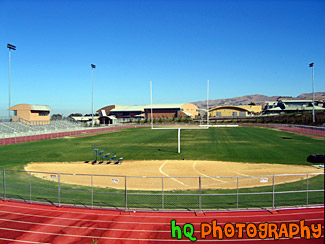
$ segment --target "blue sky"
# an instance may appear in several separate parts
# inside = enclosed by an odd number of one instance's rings
[[[254,94],[295,96],[312,91],[311,69],[307,66],[311,62],[315,62],[315,91],[325,91],[325,41],[325,1],[321,0],[275,0],[271,1],[255,0],[212,1],[204,0],[141,0],[126,1],[120,0],[111,1],[97,0],[54,0],[50,1],[34,0],[0,0],[0,115],[7,115],[8,101],[8,55],[7,42],[17,46],[17,50],[12,52],[12,83],[11,104],[29,103],[50,105],[53,113],[61,113],[68,115],[73,112],[91,113],[91,62],[97,66],[94,72],[94,105],[95,109],[111,104],[142,105],[150,103],[150,79],[153,83],[153,103],[178,103],[206,100],[206,82],[210,80],[210,99],[227,98]]]

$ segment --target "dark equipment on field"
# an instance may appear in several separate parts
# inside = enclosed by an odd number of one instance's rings
[[[307,161],[311,163],[325,163],[325,155],[323,154],[311,154],[313,155],[309,155],[307,158]]]
[[[115,160],[114,164],[121,164],[123,160],[123,157],[119,158],[116,162]]]
[[[118,158],[120,159],[116,160],[117,156],[115,151],[109,148],[100,146],[92,145],[93,157],[94,161],[92,163],[93,165],[96,164],[99,156],[99,160],[98,164],[121,164],[123,160],[123,158]],[[107,160],[107,162],[106,163],[103,161]],[[112,157],[109,155],[113,155]]]

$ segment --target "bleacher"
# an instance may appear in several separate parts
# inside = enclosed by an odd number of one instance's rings
[[[51,120],[51,123],[46,125],[28,125],[24,123],[20,122],[0,122],[0,138],[32,134],[39,134],[64,131],[71,130],[71,131],[84,129],[83,125],[80,123],[74,122],[70,120]]]

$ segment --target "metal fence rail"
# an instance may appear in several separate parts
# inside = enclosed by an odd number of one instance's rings
[[[0,195],[3,200],[18,200],[28,202],[48,203],[55,206],[70,205],[88,208],[113,208],[127,211],[135,209],[156,210],[181,210],[198,211],[224,209],[263,208],[275,208],[287,206],[308,206],[324,204],[324,173],[256,176],[214,177],[176,177],[181,181],[195,183],[188,189],[167,189],[166,186],[171,177],[153,177],[131,176],[99,175],[75,174],[23,171],[1,169],[0,174]],[[207,182],[213,180],[226,180],[235,182],[236,187],[229,189],[207,186]],[[118,187],[99,187],[97,182],[103,182],[108,181],[114,181]],[[135,190],[144,179],[143,184],[154,186],[156,190]],[[247,180],[257,182],[256,187],[246,187]],[[71,180],[77,177],[81,185],[71,184]]]

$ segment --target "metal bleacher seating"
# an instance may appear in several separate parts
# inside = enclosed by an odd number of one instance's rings
[[[83,125],[79,123],[68,120],[51,120],[51,123],[47,125],[28,125],[24,123],[20,122],[12,122],[4,121],[0,122],[0,138],[10,137],[15,136],[22,136],[32,134],[36,134],[41,133],[39,134],[48,133],[53,133],[57,132],[79,130],[84,129]]]

